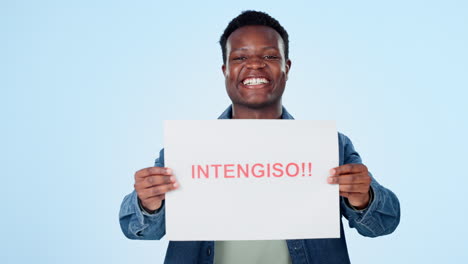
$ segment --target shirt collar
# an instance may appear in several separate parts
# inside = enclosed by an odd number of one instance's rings
[[[231,105],[217,118],[220,119],[232,119],[232,105]],[[281,119],[294,119],[293,116],[288,113],[284,106],[282,106],[282,112]]]

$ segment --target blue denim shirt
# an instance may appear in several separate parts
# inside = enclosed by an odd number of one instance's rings
[[[400,209],[399,202],[394,193],[379,184],[372,176],[371,188],[374,198],[365,210],[355,210],[348,205],[346,198],[340,197],[340,215],[346,218],[351,228],[355,228],[362,235],[368,237],[376,237],[392,233],[399,224],[400,216]],[[121,228],[126,237],[131,239],[150,240],[160,240],[165,234],[165,208],[164,201],[161,208],[154,214],[145,213],[140,209],[136,192],[134,191],[125,197],[122,203],[119,216]],[[321,263],[338,264],[350,263],[341,218],[340,221],[340,238],[330,239],[307,239],[287,240],[287,244],[291,257],[292,263],[317,264]],[[164,263],[179,263],[183,264],[196,263],[204,263],[209,264],[213,263],[215,251],[214,246],[214,241],[170,241]],[[354,163],[362,163],[360,156],[355,150],[349,138],[338,132],[339,148],[339,165]],[[155,162],[155,166],[164,168],[164,150],[160,150],[160,155]],[[230,119],[232,115],[231,105],[218,119]],[[294,119],[283,106],[282,119]]]

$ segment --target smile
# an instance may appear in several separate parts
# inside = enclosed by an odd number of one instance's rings
[[[247,86],[259,85],[264,84],[268,84],[269,82],[269,80],[265,78],[261,77],[262,78],[247,78],[242,81],[243,84]]]

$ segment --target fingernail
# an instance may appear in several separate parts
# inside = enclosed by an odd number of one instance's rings
[[[172,169],[168,168],[166,170],[166,174],[172,174]]]
[[[176,181],[173,185],[174,188],[178,188],[179,185]]]
[[[171,182],[175,182],[175,177],[173,176],[171,176],[170,179]]]
[[[331,176],[334,176],[336,174],[336,170],[334,169],[330,169],[329,173],[330,173]]]
[[[331,184],[334,183],[334,178],[332,177],[328,177],[327,180],[327,182]]]

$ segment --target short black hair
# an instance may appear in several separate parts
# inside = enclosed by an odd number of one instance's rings
[[[226,45],[228,37],[237,29],[245,26],[254,25],[258,25],[267,26],[273,28],[281,37],[284,43],[284,49],[286,61],[289,57],[289,38],[287,32],[276,19],[264,12],[249,10],[243,11],[240,15],[233,19],[228,25],[221,36],[219,42],[221,46],[223,59],[223,63],[226,64]]]

